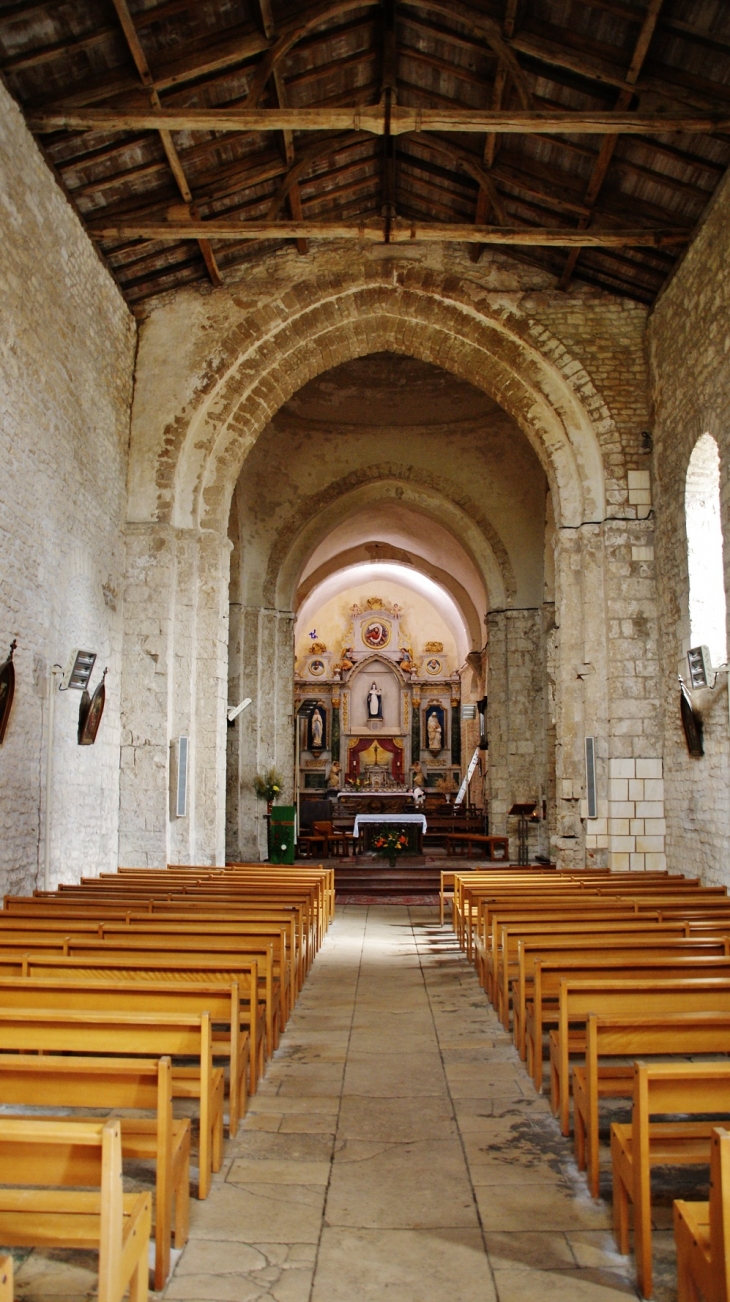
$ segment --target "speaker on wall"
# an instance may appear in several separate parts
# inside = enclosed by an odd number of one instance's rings
[[[585,742],[586,786],[587,808],[587,818],[592,819],[597,817],[596,782],[595,773],[595,739],[591,736],[586,736]]]

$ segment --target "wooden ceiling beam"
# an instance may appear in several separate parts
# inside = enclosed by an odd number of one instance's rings
[[[495,202],[496,187],[490,178],[490,185],[480,184],[475,207],[474,220],[476,225],[481,225],[487,222],[492,209],[500,224],[507,225],[504,208]],[[507,84],[507,70],[503,61],[499,61],[492,89],[491,108],[495,113],[504,107]],[[488,176],[494,164],[500,144],[500,138],[495,132],[491,131],[486,134],[483,149],[483,159],[485,172]],[[505,36],[513,37],[516,19],[518,0],[507,0],[502,25]],[[469,253],[470,260],[476,264],[480,260],[485,246],[480,244],[470,246]]]
[[[624,229],[601,230],[593,228],[584,231],[558,228],[505,228],[454,223],[414,225],[397,219],[391,225],[392,242],[437,241],[556,247],[610,247],[633,246],[660,247],[685,244],[689,238],[688,230],[673,228],[646,230]],[[267,221],[242,223],[238,221],[212,219],[208,221],[128,222],[112,225],[99,221],[90,225],[89,232],[94,239],[123,239],[133,237],[157,240],[206,239],[265,239],[280,240],[301,238],[322,239],[347,239],[378,243],[383,241],[383,222],[379,220],[366,223],[328,221],[278,222]]]
[[[125,38],[142,83],[149,91],[152,107],[159,112],[161,106],[158,92],[153,85],[153,78],[128,5],[127,0],[112,0]],[[191,216],[196,216],[192,194],[170,130],[164,127],[159,127],[159,136],[170,167],[182,198],[187,205]],[[203,237],[197,241],[212,284],[217,287],[222,284],[222,278],[210,242]]]
[[[650,45],[664,0],[649,0],[626,76],[626,88],[621,90],[617,100],[616,111],[620,112],[628,109],[635,94],[635,88]],[[584,195],[584,202],[589,209],[594,207],[612,160],[619,138],[618,134],[604,136],[600,150]],[[558,282],[557,289],[564,290],[569,284],[579,256],[579,250],[573,249],[568,256],[565,267]],[[591,217],[585,217],[580,220],[580,226],[587,227]]]
[[[271,42],[275,39],[276,27],[270,0],[259,0],[259,7],[266,38]],[[292,219],[296,221],[303,218],[300,187],[295,178],[288,191],[288,201]],[[274,91],[278,108],[286,108],[288,104],[285,84],[280,68],[276,68],[273,75]],[[291,168],[295,161],[295,154],[292,130],[286,129],[282,134],[286,164]],[[297,252],[302,256],[307,256],[309,249],[306,239],[296,239]]]
[[[282,131],[362,130],[382,136],[386,120],[380,106],[363,106],[354,108],[299,108],[211,109],[191,108],[150,110],[142,109],[80,109],[28,112],[28,122],[31,129],[41,134],[59,131],[210,131],[224,133]],[[391,133],[434,131],[484,134],[488,131],[504,134],[590,134],[594,135],[687,133],[694,134],[730,133],[730,112],[645,113],[638,110],[620,112],[466,109],[427,109],[397,105],[391,113]]]

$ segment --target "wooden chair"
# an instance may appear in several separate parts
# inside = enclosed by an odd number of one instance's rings
[[[99,1252],[98,1302],[121,1302],[128,1288],[130,1302],[146,1302],[148,1295],[148,1254],[151,1219],[151,1199],[148,1193],[123,1194],[120,1121],[73,1123],[62,1119],[46,1120],[0,1118],[0,1168],[3,1174],[3,1186],[0,1190],[0,1241],[9,1246],[90,1249]]]
[[[321,821],[313,821],[312,826],[313,832],[326,838],[328,857],[339,854],[349,856],[349,845],[346,833],[335,829],[331,821],[325,820]]]
[[[730,1133],[719,1127],[713,1130],[710,1157],[710,1202],[689,1202],[677,1199],[674,1203],[674,1231],[677,1254],[678,1302],[721,1302],[730,1302]]]

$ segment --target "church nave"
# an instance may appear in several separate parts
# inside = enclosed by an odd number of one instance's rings
[[[433,909],[388,906],[340,908],[236,1141],[227,1144],[226,1161],[207,1202],[192,1206],[190,1238],[164,1296],[173,1302],[376,1302],[528,1302],[607,1302],[635,1294],[631,1265],[615,1253],[607,1205],[591,1201],[572,1159],[572,1144],[562,1139],[545,1098],[536,1096],[525,1071],[449,929],[439,927]]]

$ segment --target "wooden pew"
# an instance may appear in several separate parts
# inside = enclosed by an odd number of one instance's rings
[[[236,1136],[239,1122],[247,1107],[246,1067],[250,1062],[249,1035],[241,1026],[242,1016],[238,982],[206,984],[183,981],[178,982],[83,979],[67,967],[55,970],[52,961],[43,969],[44,977],[0,977],[0,1008],[21,1008],[53,1009],[110,1013],[118,1009],[128,1012],[155,1013],[208,1013],[214,1026],[213,1037],[213,1056],[229,1059],[229,1136]]]
[[[87,1058],[82,1055],[54,1054],[0,1054],[0,1104],[29,1107],[122,1108],[154,1112],[154,1118],[121,1118],[122,1157],[155,1161],[155,1289],[162,1290],[170,1273],[170,1249],[173,1226],[176,1249],[181,1249],[187,1240],[189,1219],[190,1120],[172,1118],[172,1075],[170,1059]],[[77,1124],[92,1118],[63,1118]]]
[[[600,1016],[635,1016],[639,1007],[642,1016],[713,1012],[730,1013],[730,978],[688,978],[672,980],[609,980],[601,978],[582,982],[563,979],[560,984],[558,1027],[549,1034],[551,1090],[551,1105],[560,1122],[562,1134],[569,1134],[570,1068],[570,1052],[585,1054],[585,1027],[590,1013]],[[577,1023],[583,1024],[580,1031],[569,1031]]]
[[[525,1011],[527,1063],[538,1093],[542,1083],[543,1065],[543,1033],[547,1026],[558,1024],[561,983],[566,979],[572,983],[652,981],[656,983],[676,979],[725,979],[730,983],[730,957],[697,955],[657,958],[651,955],[641,955],[628,962],[621,953],[615,957],[607,954],[596,957],[561,956],[537,960],[534,969],[532,1000],[527,999]]]
[[[656,924],[651,931],[618,929],[615,934],[599,936],[571,934],[517,936],[518,971],[516,981],[512,983],[513,1026],[515,1042],[521,1057],[526,1060],[525,1012],[527,1000],[533,997],[535,963],[541,959],[549,959],[561,956],[589,956],[598,949],[608,957],[624,956],[629,960],[644,956],[657,958],[687,956],[730,956],[730,936],[694,938],[680,934],[680,924]]]
[[[148,1250],[151,1220],[151,1201],[149,1193],[122,1194],[121,1130],[119,1121],[75,1123],[63,1120],[0,1119],[0,1167],[4,1176],[0,1193],[0,1241],[9,1246],[53,1247],[93,1249],[99,1252],[98,1302],[121,1302],[128,1288],[130,1302],[146,1302],[148,1295]]]
[[[727,1302],[730,1297],[730,1133],[719,1127],[713,1132],[710,1155],[710,1203],[674,1201],[674,1233],[677,1252],[678,1302],[698,1302],[700,1295],[708,1302]]]
[[[200,1130],[199,1149],[199,1198],[206,1198],[210,1188],[212,1170],[220,1170],[223,1158],[223,1071],[213,1066],[210,1014],[127,1013],[122,1010],[112,1014],[52,1009],[10,1009],[0,1007],[0,1052],[84,1053],[93,1057],[107,1054],[114,1057],[180,1057],[196,1059],[196,1066],[173,1066],[173,1096],[179,1098],[191,1098],[199,1101]]]
[[[142,955],[110,950],[85,956],[65,956],[29,955],[19,969],[5,972],[0,957],[0,980],[6,975],[21,975],[26,977],[100,981],[140,982],[144,984],[170,983],[180,987],[192,984],[220,986],[229,993],[234,982],[242,989],[253,990],[252,961],[233,957],[227,959],[225,966],[220,966],[217,959],[195,955],[187,959],[175,954],[146,952]],[[249,1038],[249,1064],[254,1078],[249,1080],[249,1092],[254,1093],[264,1067],[265,1009],[251,998],[245,1003],[239,999],[240,1024],[247,1027]],[[216,1055],[227,1053],[227,1037],[216,1033],[214,1041]]]
[[[730,1114],[730,1063],[704,1062],[663,1062],[654,1064],[637,1063],[634,1067],[632,1120],[630,1124],[613,1124],[611,1128],[611,1147],[613,1174],[614,1226],[619,1252],[628,1253],[629,1205],[633,1203],[635,1251],[638,1285],[643,1298],[652,1296],[651,1208],[650,1170],[660,1165],[709,1164],[712,1133],[717,1122],[685,1120],[694,1114]],[[717,1048],[730,1050],[730,1026],[726,1025]],[[682,1115],[682,1120],[655,1122],[650,1117],[661,1115]],[[685,1026],[678,1031],[685,1043],[694,1043]]]

